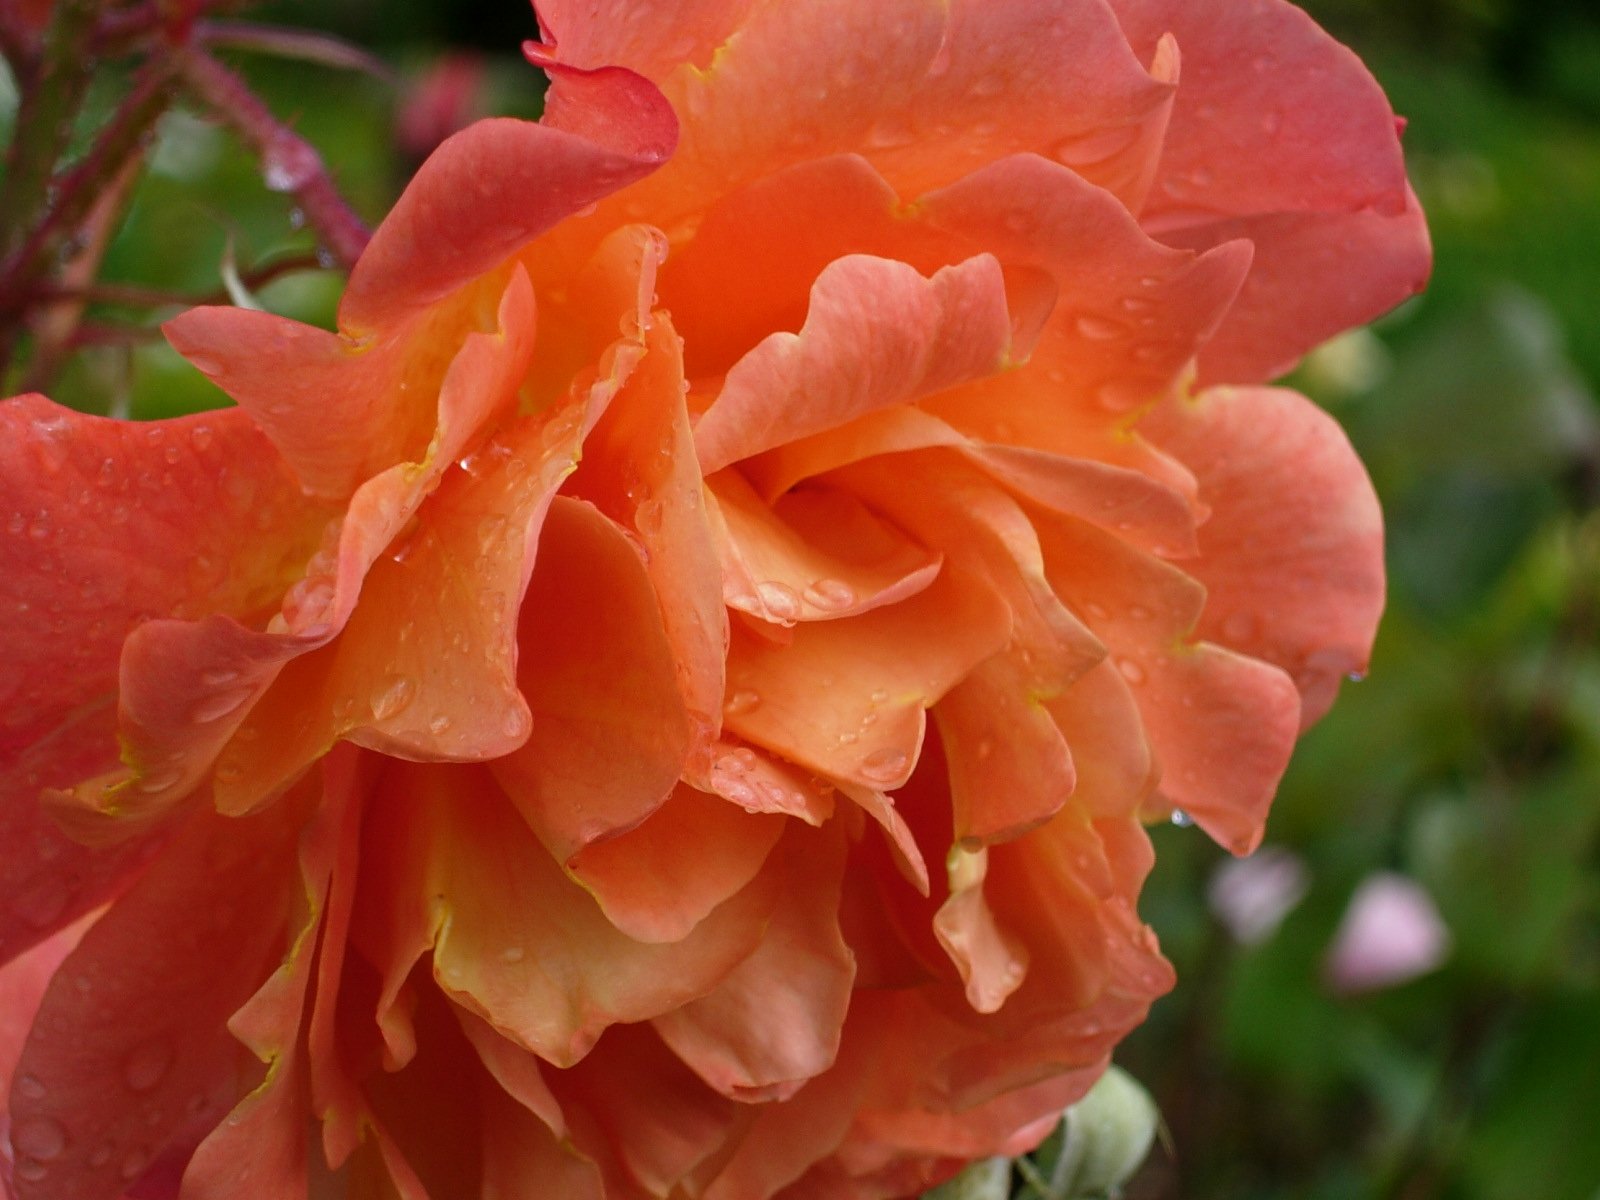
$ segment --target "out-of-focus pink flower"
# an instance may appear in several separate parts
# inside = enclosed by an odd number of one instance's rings
[[[423,159],[448,137],[486,115],[484,90],[489,75],[483,57],[470,51],[456,51],[443,56],[428,67],[406,96],[396,118],[395,137],[402,152],[416,160]]]
[[[1309,886],[1309,876],[1302,858],[1281,847],[1263,848],[1248,857],[1227,861],[1218,867],[1208,885],[1208,898],[1211,909],[1237,942],[1246,945],[1258,944],[1270,938],[1288,914],[1304,898]]]
[[[1385,872],[1366,877],[1353,895],[1325,960],[1325,977],[1334,989],[1348,994],[1396,986],[1433,971],[1443,963],[1450,949],[1450,934],[1429,894],[1418,883],[1400,874]]]
[[[982,1157],[1028,1149],[1086,1089],[1173,976],[1134,908],[1152,853],[1140,821],[1180,807],[1231,850],[1252,850],[1295,738],[1366,658],[1383,595],[1380,518],[1367,478],[1335,423],[1298,395],[1261,385],[1314,344],[1420,287],[1429,256],[1387,103],[1361,65],[1295,9],[1270,1],[1096,0],[693,0],[671,5],[548,0],[546,118],[473,124],[430,157],[353,270],[335,334],[239,309],[198,309],[170,323],[169,337],[238,407],[148,426],[96,420],[27,396],[0,405],[0,835],[0,952],[12,956],[98,905],[110,905],[50,979],[9,1096],[21,1200],[139,1195],[317,1195],[646,1197],[746,1200],[906,1196]]]

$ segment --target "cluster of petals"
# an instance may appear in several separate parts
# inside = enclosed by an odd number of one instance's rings
[[[1364,664],[1383,595],[1380,516],[1366,476],[1335,423],[1301,396],[1263,385],[1332,333],[1377,315],[1420,287],[1429,253],[1385,97],[1353,56],[1280,0],[546,0],[534,59],[552,78],[543,121],[483,120],[428,159],[353,269],[334,333],[242,308],[197,308],[168,324],[169,339],[234,405],[148,424],[88,417],[26,395],[0,408],[0,1044],[10,1193],[19,1200],[300,1197],[808,1200],[910,1196],[981,1156],[1023,1151],[1088,1087],[1173,977],[1135,905],[1153,856],[1142,823],[1180,809],[1231,850],[1252,850],[1295,737]]]

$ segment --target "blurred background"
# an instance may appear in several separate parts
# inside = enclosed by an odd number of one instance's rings
[[[1391,602],[1370,673],[1305,740],[1281,792],[1262,854],[1235,865],[1191,828],[1157,828],[1158,864],[1144,906],[1181,978],[1117,1059],[1156,1096],[1166,1126],[1162,1142],[1125,1190],[1128,1199],[1600,1200],[1600,406],[1600,13],[1556,0],[1311,0],[1310,11],[1364,57],[1405,117],[1411,174],[1431,219],[1438,268],[1426,295],[1314,355],[1291,380],[1338,415],[1373,471],[1390,524]],[[180,302],[246,296],[300,319],[329,322],[342,277],[321,265],[292,193],[263,188],[259,163],[209,117],[179,107],[165,114],[51,393],[81,407],[152,417],[219,403],[219,394],[161,343],[153,326]],[[252,5],[250,18],[332,31],[372,51],[394,74],[286,60],[258,50],[228,55],[277,114],[320,150],[361,215],[379,219],[414,164],[448,131],[480,115],[537,113],[540,78],[515,53],[535,27],[526,6],[504,0],[445,4],[427,0]],[[125,83],[99,72],[89,102],[107,111]],[[0,125],[12,120],[16,94],[0,85]]]

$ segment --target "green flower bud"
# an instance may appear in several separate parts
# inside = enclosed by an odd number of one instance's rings
[[[1007,1200],[1010,1194],[1011,1160],[1002,1156],[977,1162],[968,1167],[962,1174],[925,1194],[923,1200]]]

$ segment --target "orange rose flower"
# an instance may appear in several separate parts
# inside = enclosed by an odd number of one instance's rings
[[[1252,849],[1296,735],[1364,663],[1383,594],[1379,509],[1338,426],[1299,395],[1259,386],[1329,334],[1375,315],[1421,286],[1429,255],[1385,98],[1354,57],[1277,0],[819,0],[547,1],[535,60],[553,76],[543,122],[484,121],[449,139],[422,168],[352,273],[334,334],[245,309],[196,309],[168,325],[171,342],[238,403],[227,410],[142,425],[85,417],[30,395],[0,404],[0,821],[4,828],[0,1072],[7,1080],[11,1189],[22,1200],[366,1196],[752,1199],[909,1196],[978,1156],[1024,1151],[1103,1070],[1113,1047],[1173,980],[1134,904],[1152,857],[1141,823],[1180,809],[1235,852]]]

